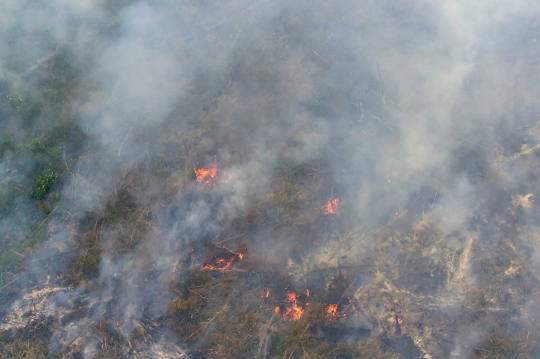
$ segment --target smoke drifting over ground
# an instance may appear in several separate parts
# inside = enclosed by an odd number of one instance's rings
[[[388,358],[537,357],[539,244],[537,197],[540,141],[539,106],[540,5],[536,2],[400,1],[315,2],[311,1],[56,1],[4,1],[0,22],[0,185],[0,315],[0,343],[4,352],[15,356],[20,342],[32,343],[34,357],[256,358]]]

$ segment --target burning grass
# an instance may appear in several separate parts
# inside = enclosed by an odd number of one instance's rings
[[[193,167],[194,172],[196,177],[196,182],[200,183],[204,183],[209,186],[216,186],[217,172],[218,167],[217,164],[213,164],[211,167],[207,168],[199,168]]]
[[[329,341],[321,333],[321,328],[326,328],[330,325],[334,326],[331,333],[351,331],[337,321],[337,315],[328,314],[328,309],[338,305],[323,304],[317,297],[324,293],[323,287],[314,286],[311,290],[297,290],[289,283],[289,276],[279,265],[264,261],[260,258],[252,259],[247,254],[241,263],[238,255],[223,256],[221,252],[211,260],[212,266],[216,266],[218,259],[224,259],[224,264],[233,263],[242,264],[242,271],[233,271],[227,270],[231,266],[216,270],[192,271],[187,287],[180,287],[173,289],[179,295],[169,306],[169,324],[186,342],[195,345],[192,354],[197,358],[283,357],[300,358],[304,355],[316,358],[326,358],[341,354],[359,355],[363,350],[358,343],[347,345],[338,341]],[[210,275],[213,271],[224,275]],[[325,334],[330,329],[323,329]]]
[[[211,263],[207,263],[202,269],[204,272],[205,270],[212,271],[224,271],[234,269],[232,266],[234,262],[238,260],[242,260],[244,256],[242,253],[235,253],[235,254],[226,258],[216,258],[211,261]]]
[[[338,304],[331,304],[327,306],[325,311],[328,316],[334,319],[336,319],[338,314]]]
[[[274,310],[276,314],[286,321],[298,321],[302,316],[305,312],[310,303],[309,300],[309,291],[307,291],[305,295],[289,292],[286,294],[286,298],[283,304],[279,306],[276,306]]]
[[[204,184],[210,187],[215,187],[219,182],[223,184],[230,184],[233,182],[235,175],[233,172],[223,172],[225,173],[218,172],[218,166],[215,162],[214,164],[207,168],[198,168],[194,166],[193,169],[195,176],[195,181],[198,183]]]
[[[321,210],[324,215],[334,215],[337,213],[339,205],[339,198],[329,198],[326,204],[320,207],[317,209]]]

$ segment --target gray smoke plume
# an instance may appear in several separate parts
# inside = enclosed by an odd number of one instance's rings
[[[2,98],[0,183],[4,184],[0,238],[43,236],[45,240],[24,254],[8,252],[25,258],[20,276],[6,279],[18,288],[1,302],[12,317],[0,326],[0,331],[21,330],[34,320],[51,320],[50,353],[96,357],[107,345],[99,333],[112,332],[125,343],[124,356],[161,357],[187,356],[188,343],[182,343],[162,321],[175,294],[170,291],[171,281],[182,287],[190,270],[199,270],[205,261],[198,249],[228,231],[231,237],[249,232],[248,251],[272,258],[295,273],[343,266],[370,265],[370,273],[351,272],[358,289],[353,294],[371,317],[372,331],[399,352],[399,334],[392,334],[394,317],[404,316],[403,333],[425,357],[463,357],[474,354],[474,347],[498,328],[536,327],[537,305],[531,293],[521,289],[537,286],[538,275],[537,172],[540,145],[538,47],[540,3],[532,1],[349,1],[337,3],[314,1],[53,1],[4,1],[0,18],[0,66]],[[23,193],[54,160],[62,170],[46,215],[34,198]],[[98,262],[87,278],[73,278],[73,262],[96,255]],[[216,165],[219,175],[211,187],[194,180],[193,169]],[[81,139],[79,146],[47,149],[47,140],[55,135]],[[65,134],[40,124],[55,118],[71,118],[73,131]],[[322,217],[320,207],[329,198],[339,198],[340,217]],[[31,116],[31,103],[44,103],[55,100],[55,113],[43,111]],[[293,184],[292,167],[308,173],[304,182]],[[85,255],[80,254],[82,240],[92,244]],[[11,313],[34,313],[25,320]],[[482,312],[482,319],[472,319],[476,309]]]

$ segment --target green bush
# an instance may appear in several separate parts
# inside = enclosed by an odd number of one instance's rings
[[[31,141],[30,147],[30,151],[32,154],[43,153],[47,153],[47,150],[45,146],[40,140],[41,139],[35,139]]]
[[[58,179],[58,174],[50,169],[48,169],[43,172],[41,176],[38,177],[36,181],[36,185],[32,192],[32,197],[39,199],[43,198],[50,192],[52,188],[56,183]]]

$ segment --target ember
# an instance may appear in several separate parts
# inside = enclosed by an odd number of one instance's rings
[[[211,166],[213,167],[207,168],[199,168],[193,167],[194,172],[196,176],[196,181],[200,183],[204,182],[206,184],[210,186],[215,186],[215,182],[217,174],[217,164],[215,164]]]
[[[232,172],[228,174],[226,180],[225,178],[225,183],[228,184],[230,184],[232,181],[234,176],[234,172],[233,174]]]
[[[355,304],[355,302],[352,298],[348,297],[348,302],[350,303],[349,307],[350,307],[352,311],[354,316],[360,316],[360,314]]]
[[[337,317],[338,305],[339,304],[331,304],[327,306],[326,310],[326,314],[332,317],[332,318],[336,318]]]
[[[392,173],[394,174],[386,174],[385,176],[388,183],[392,183],[392,178],[394,178],[394,180],[397,176],[398,175],[397,172]]]
[[[395,317],[396,323],[396,335],[400,336],[402,333],[402,322],[403,324],[402,318],[396,315]]]
[[[318,208],[323,211],[324,216],[325,215],[329,215],[336,214],[339,204],[339,198],[329,198],[327,204]]]
[[[202,350],[198,349],[197,351],[202,354],[204,355],[205,354],[208,356],[212,356],[220,354],[221,350],[215,350],[211,348],[206,351],[206,352]]]

